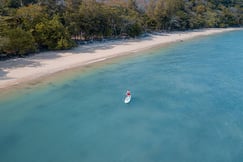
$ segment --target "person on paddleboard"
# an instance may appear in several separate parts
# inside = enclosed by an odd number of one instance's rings
[[[131,94],[132,93],[128,90],[127,89],[126,96],[130,96]]]

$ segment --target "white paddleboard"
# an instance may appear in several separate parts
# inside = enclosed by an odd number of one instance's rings
[[[127,96],[126,95],[124,102],[125,103],[127,104],[128,103],[131,101],[131,95]]]

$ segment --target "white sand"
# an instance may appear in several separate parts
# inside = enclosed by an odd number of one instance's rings
[[[109,41],[105,43],[100,43],[85,45],[83,45],[71,50],[63,52],[45,52],[31,56],[32,57],[14,59],[0,62],[0,89],[10,87],[17,84],[30,81],[35,80],[41,77],[47,76],[54,73],[73,68],[83,66],[115,57],[134,53],[150,48],[162,45],[164,44],[176,42],[189,39],[200,36],[205,36],[233,30],[241,30],[237,28],[228,28],[226,29],[214,29],[198,30],[187,32],[166,33],[162,33],[139,39],[119,41]]]

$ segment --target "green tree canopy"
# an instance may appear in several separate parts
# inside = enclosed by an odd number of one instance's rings
[[[46,19],[43,21],[37,24],[36,23],[35,29],[34,36],[40,48],[55,49],[65,49],[73,47],[74,45],[73,41],[70,38],[69,32],[67,30],[60,22],[58,16],[54,16],[51,20]]]
[[[35,52],[36,48],[36,44],[34,38],[31,34],[32,33],[23,30],[19,28],[15,28],[17,29],[12,29],[7,31],[1,39],[3,41],[0,46],[2,52],[12,54],[22,55],[28,53]]]
[[[164,31],[183,30],[213,27],[237,27],[243,25],[243,0],[150,0],[0,0],[0,53],[15,54],[22,54],[35,51],[36,49],[41,50],[51,50],[72,48],[75,44],[74,41],[110,38],[120,38],[124,36],[135,37],[145,32],[158,31]],[[25,45],[28,39],[28,45]]]

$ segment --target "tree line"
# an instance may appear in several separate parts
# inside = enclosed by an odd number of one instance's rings
[[[72,48],[77,45],[77,42],[84,40],[99,40],[112,38],[135,37],[147,32],[160,31],[179,31],[192,29],[221,27],[219,28],[230,27],[238,27],[243,25],[243,4],[242,0],[136,0],[46,0],[0,0],[0,57],[7,56],[23,55],[44,50],[59,50]]]

